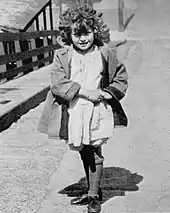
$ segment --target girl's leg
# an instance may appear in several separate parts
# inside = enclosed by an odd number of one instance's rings
[[[99,147],[93,147],[94,153],[94,163],[92,160],[92,165],[90,165],[89,174],[89,180],[90,186],[89,190],[88,195],[92,197],[97,196],[98,196],[101,180],[103,172],[103,165],[104,157],[102,155],[102,151],[101,146]]]
[[[101,147],[96,147],[88,145],[84,145],[83,149],[80,152],[81,158],[83,162],[84,170],[86,175],[88,187],[88,195],[91,196],[98,196],[99,189],[102,175],[103,171],[103,163],[104,159],[102,155],[102,151]]]
[[[102,199],[102,194],[100,188],[100,184],[102,176],[103,170],[103,163],[104,159],[102,155],[102,152],[101,147],[96,147],[89,145],[84,145],[83,149],[80,151],[79,151],[83,164],[87,180],[88,188],[88,194],[78,198],[73,199],[71,202],[72,205],[83,205],[88,204],[88,212],[100,212],[101,208],[100,202]],[[97,201],[96,199],[97,197]]]
[[[93,161],[94,163],[94,152],[91,146],[87,145],[84,145],[82,150],[79,152],[83,163],[84,169],[86,176],[87,180],[87,184],[88,192],[90,187],[89,176],[89,168],[92,163]]]
[[[89,180],[90,186],[88,194],[89,199],[88,206],[88,212],[91,213],[99,213],[101,210],[101,206],[99,197],[100,189],[100,185],[103,172],[103,163],[104,159],[102,155],[102,153],[101,146],[99,147],[93,147],[94,153],[94,164],[93,161],[91,166],[90,164],[89,175]]]
[[[94,156],[93,149],[90,148],[92,147],[88,145],[84,145],[81,151],[79,151],[83,165],[87,181],[87,189],[86,191],[82,196],[72,199],[71,202],[72,205],[84,205],[88,204],[88,192],[90,187],[89,176],[89,167],[91,163],[93,156]]]

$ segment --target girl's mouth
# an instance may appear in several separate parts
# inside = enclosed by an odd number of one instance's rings
[[[84,46],[85,46],[89,43],[87,42],[83,43],[79,43],[79,45]]]

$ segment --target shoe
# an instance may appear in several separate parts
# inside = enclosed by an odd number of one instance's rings
[[[88,195],[89,194],[85,193],[84,194],[73,199],[72,199],[70,204],[73,205],[87,205],[88,203]],[[102,191],[100,187],[98,193],[99,201],[102,201]]]
[[[75,198],[71,200],[71,205],[87,205],[88,203],[88,194],[82,194],[84,195]]]
[[[92,197],[89,196],[88,199],[88,213],[100,213],[101,211],[101,204],[98,196]]]

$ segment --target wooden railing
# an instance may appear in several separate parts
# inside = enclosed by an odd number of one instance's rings
[[[52,0],[49,0],[39,11],[28,23],[24,28],[22,31],[28,31],[31,26],[34,25],[34,30],[36,31],[49,30],[53,30],[53,19],[52,4]]]
[[[123,12],[124,6],[124,1],[122,0],[118,0],[118,21],[119,31],[122,32],[123,32],[125,27],[124,26],[124,16]]]
[[[17,33],[0,33],[0,83],[3,83],[14,78],[19,77],[31,71],[35,70],[52,62],[53,56],[53,51],[61,47],[57,42],[57,38],[59,34],[59,31],[46,31],[25,32]]]

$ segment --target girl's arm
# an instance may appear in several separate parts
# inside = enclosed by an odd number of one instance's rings
[[[55,53],[52,65],[51,74],[51,86],[50,88],[53,94],[60,97],[61,98],[65,101],[70,101],[73,99],[80,89],[80,84],[79,84],[68,79],[65,72],[59,57],[58,58],[57,50],[56,53]]]
[[[119,101],[125,96],[127,88],[128,88],[128,74],[125,65],[118,61],[115,51],[110,50],[108,56],[108,69],[109,73],[110,83],[105,89],[104,87],[104,91],[108,93],[114,98]]]
[[[94,90],[86,90],[82,88],[82,89],[79,90],[78,97],[87,99],[88,100],[94,103],[101,101],[103,97],[102,96],[102,91],[98,89]]]

